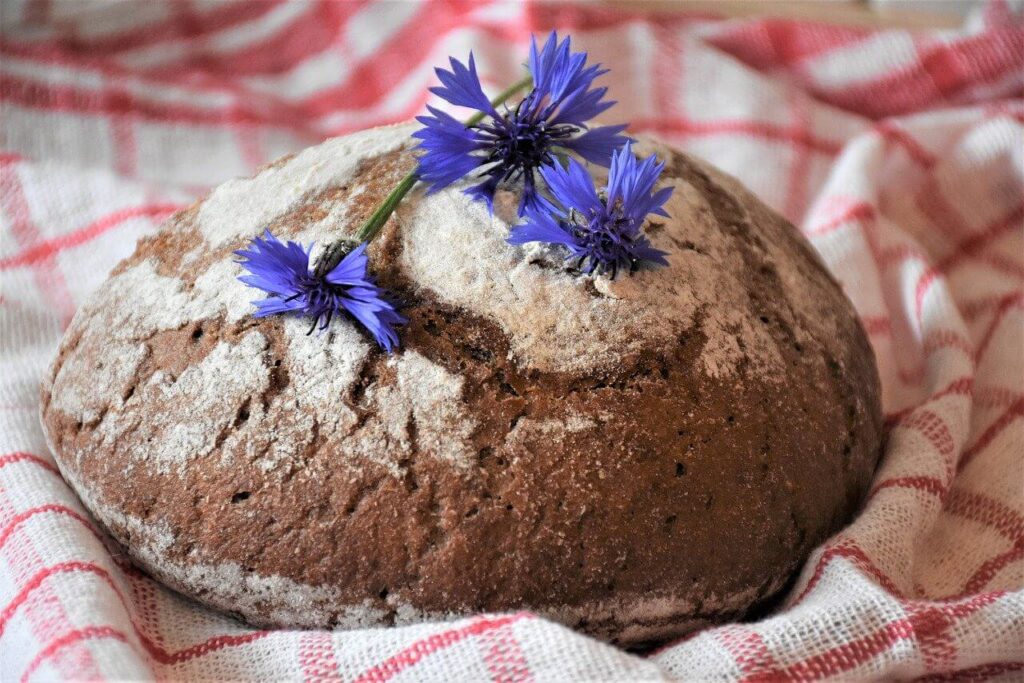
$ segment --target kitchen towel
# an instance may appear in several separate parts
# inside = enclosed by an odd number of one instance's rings
[[[0,13],[0,668],[1,680],[567,680],[914,678],[937,680],[1024,677],[1024,66],[1024,27],[1005,3],[993,2],[957,31],[904,31],[768,19],[727,20],[675,11],[652,13],[630,3],[401,2],[249,0],[4,0]],[[852,299],[869,334],[882,377],[888,433],[885,457],[857,520],[814,552],[780,607],[760,620],[714,627],[647,653],[623,652],[527,612],[350,632],[255,630],[183,599],[134,569],[112,548],[55,469],[39,427],[38,383],[74,310],[141,237],[215,184],[330,136],[409,118],[424,111],[436,66],[473,51],[486,88],[496,93],[519,75],[531,33],[541,36],[555,28],[612,70],[602,81],[619,104],[609,114],[709,160],[738,178],[802,229]]]

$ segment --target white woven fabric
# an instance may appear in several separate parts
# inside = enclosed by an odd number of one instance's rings
[[[417,680],[713,679],[1022,677],[1024,661],[1024,348],[1024,31],[1002,4],[991,5],[975,34],[875,31],[776,21],[721,22],[673,14],[656,18],[589,6],[482,3],[477,5],[342,2],[89,3],[18,0],[3,5],[0,51],[0,572],[0,679]],[[422,109],[434,66],[473,47],[486,85],[498,91],[521,62],[528,35],[556,26],[614,70],[605,78],[618,105],[614,118],[655,133],[731,172],[802,228],[854,301],[877,353],[890,429],[885,458],[859,518],[813,554],[783,607],[763,621],[713,628],[644,656],[619,651],[529,614],[479,616],[459,622],[351,632],[256,631],[186,601],[131,568],[106,542],[54,468],[38,423],[38,382],[73,311],[143,234],[207,187],[326,136],[411,116]]]

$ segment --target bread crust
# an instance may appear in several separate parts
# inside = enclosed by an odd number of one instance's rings
[[[410,321],[397,354],[386,356],[353,324],[339,319],[324,336],[305,336],[307,322],[279,317],[255,320],[231,254],[265,226],[282,238],[322,241],[351,233],[414,161],[403,126],[333,140],[216,190],[209,198],[175,215],[121,264],[72,321],[42,388],[42,423],[62,473],[100,523],[139,565],[181,593],[260,625],[351,628],[526,608],[612,642],[633,646],[677,636],[705,624],[736,618],[778,593],[813,548],[851,519],[869,484],[883,442],[879,382],[871,347],[851,305],[802,235],[733,180],[702,162],[652,141],[642,145],[668,162],[664,181],[676,187],[667,218],[648,227],[653,244],[671,253],[671,267],[613,281],[575,277],[547,250],[504,245],[515,197],[499,196],[494,218],[453,188],[429,197],[414,191],[370,250],[379,281],[398,296]]]

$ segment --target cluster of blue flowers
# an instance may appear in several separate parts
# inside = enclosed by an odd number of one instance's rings
[[[574,153],[596,164],[607,166],[612,153],[629,140],[621,134],[626,125],[603,126],[587,130],[587,122],[616,103],[603,100],[607,88],[593,88],[594,79],[607,72],[596,65],[586,67],[586,53],[571,53],[569,38],[559,43],[554,32],[541,50],[532,41],[528,65],[533,84],[532,90],[514,107],[500,113],[483,92],[471,53],[468,67],[454,59],[450,60],[452,70],[435,69],[443,86],[430,91],[452,104],[477,110],[483,117],[479,123],[468,127],[442,111],[428,106],[429,116],[417,117],[424,127],[412,136],[421,140],[418,176],[430,184],[430,191],[437,191],[475,172],[483,181],[466,191],[491,206],[495,192],[501,183],[522,183],[520,216],[527,207],[536,207],[540,199],[535,176],[541,168],[554,164],[559,154]]]
[[[653,157],[638,162],[628,142],[611,158],[607,186],[599,192],[592,177],[582,165],[571,158],[565,167],[559,164],[543,167],[540,172],[554,200],[542,200],[526,210],[524,223],[513,228],[507,242],[513,244],[540,242],[563,246],[582,273],[609,273],[613,279],[620,270],[633,272],[642,261],[667,266],[666,253],[652,247],[641,231],[646,215],[669,216],[662,208],[674,188],[653,189],[664,166]]]
[[[604,99],[607,89],[593,84],[605,72],[599,65],[587,65],[587,53],[572,51],[569,38],[560,42],[553,32],[540,50],[532,40],[528,64],[532,88],[514,108],[489,100],[483,91],[471,53],[467,65],[451,58],[451,70],[436,69],[442,85],[430,90],[453,105],[473,109],[476,113],[464,124],[438,108],[428,107],[429,115],[417,118],[424,126],[414,134],[420,153],[418,169],[395,190],[374,219],[377,229],[415,180],[428,184],[428,192],[435,192],[470,176],[478,181],[465,191],[491,208],[499,187],[517,187],[521,192],[519,215],[524,221],[512,229],[507,242],[517,245],[538,241],[561,249],[579,272],[616,275],[621,271],[633,272],[643,263],[667,265],[666,253],[654,248],[641,231],[648,214],[667,216],[664,206],[673,188],[654,189],[664,165],[653,157],[637,160],[622,125],[589,127],[587,122],[616,104]],[[312,329],[326,329],[333,317],[344,312],[361,323],[388,352],[399,343],[395,327],[406,322],[368,273],[365,241],[338,260],[310,269],[309,250],[294,242],[282,243],[268,233],[237,253],[250,274],[239,279],[270,296],[255,303],[258,316],[292,312],[313,318]],[[588,170],[575,157],[609,169],[607,185],[599,189]],[[362,232],[372,238],[375,228],[367,224]]]

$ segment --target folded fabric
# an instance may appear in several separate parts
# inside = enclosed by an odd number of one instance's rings
[[[1,679],[422,680],[897,678],[1024,676],[1024,92],[1024,28],[1000,2],[990,5],[969,31],[912,33],[777,20],[731,20],[674,13],[654,15],[596,5],[266,1],[91,3],[18,0],[4,5],[0,55],[0,671]],[[855,303],[878,357],[889,429],[886,455],[859,518],[813,554],[782,606],[760,621],[720,626],[646,654],[625,653],[527,613],[480,616],[458,622],[344,632],[255,630],[193,604],[133,569],[95,526],[53,465],[38,422],[38,383],[74,310],[140,238],[212,185],[332,135],[412,117],[423,110],[436,66],[473,48],[484,85],[495,93],[517,76],[531,32],[544,33],[556,27],[613,70],[604,80],[632,132],[652,132],[732,173],[802,229]]]

